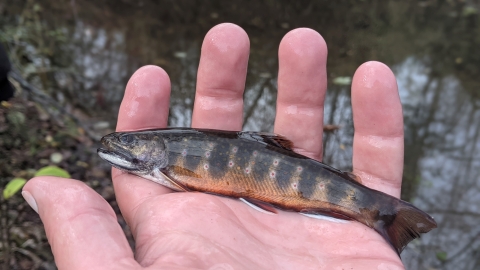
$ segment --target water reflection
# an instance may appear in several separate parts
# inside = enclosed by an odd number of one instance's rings
[[[121,3],[90,1],[81,6],[72,1],[68,5],[46,0],[37,2],[45,11],[34,13],[43,18],[39,22],[25,12],[29,6],[33,8],[32,1],[18,1],[18,6],[11,6],[11,13],[26,17],[36,25],[40,23],[45,31],[58,29],[68,37],[63,46],[56,47],[56,55],[42,58],[49,61],[48,89],[76,115],[92,125],[100,121],[109,121],[113,129],[125,85],[133,71],[142,65],[155,64],[162,66],[170,75],[172,86],[169,126],[190,126],[197,70],[203,36],[214,25],[223,21],[232,21],[245,28],[251,39],[251,53],[245,95],[244,130],[272,131],[275,114],[277,63],[277,47],[281,38],[289,29],[299,26],[311,27],[322,33],[329,46],[329,80],[341,76],[351,76],[358,65],[367,60],[377,60],[385,62],[392,67],[397,77],[405,120],[405,167],[402,197],[410,201],[435,217],[440,227],[410,244],[401,256],[408,269],[478,269],[480,265],[480,191],[479,175],[480,167],[479,141],[480,127],[479,93],[480,84],[479,23],[478,8],[467,3],[457,3],[453,1],[374,1],[337,3],[310,1],[288,3],[274,1],[245,3],[214,1],[208,6],[186,1],[158,3],[154,1],[121,1]],[[324,135],[324,162],[346,170],[351,169],[353,127],[349,86],[330,84],[325,107],[325,123],[339,125],[341,129]],[[37,69],[31,72],[30,79],[40,83],[44,80],[38,66],[45,66],[45,61],[38,61],[34,58],[28,66],[37,62]],[[2,37],[12,49],[19,45],[6,38],[8,33],[3,32]],[[1,22],[14,29],[17,21],[5,19]],[[40,46],[33,42],[25,46],[27,51]],[[19,60],[15,64],[26,68],[26,63]],[[50,11],[61,10],[65,17]],[[62,68],[55,69],[55,63],[62,63]],[[105,134],[108,130],[100,129],[98,134]]]
[[[433,250],[437,252],[446,252],[447,256],[441,265],[446,269],[456,266],[462,269],[475,269],[479,266],[478,251],[480,244],[480,210],[478,206],[480,201],[478,174],[480,167],[480,157],[478,153],[480,112],[465,90],[461,81],[452,74],[439,75],[433,74],[428,61],[410,57],[395,67],[405,117],[406,143],[405,169],[409,187],[405,188],[409,197],[415,197],[414,203],[434,215],[439,224],[439,229],[421,239],[425,246],[414,245],[410,246],[404,256],[412,270],[438,263],[438,259],[432,256],[423,256],[425,250]]]
[[[75,108],[82,108],[90,116],[104,113],[111,114],[117,110],[116,108],[121,100],[124,87],[126,80],[132,69],[128,61],[128,57],[125,52],[125,34],[119,31],[108,31],[105,29],[93,27],[77,19],[72,35],[72,43],[69,44],[68,51],[74,56],[73,61],[74,73],[69,74],[71,77],[69,81],[74,83],[69,88],[67,84],[61,85],[70,96]]]

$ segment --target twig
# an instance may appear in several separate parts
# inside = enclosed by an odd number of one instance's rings
[[[53,117],[58,123],[64,123],[58,118],[56,112],[52,111],[51,107],[55,108],[57,111],[73,120],[75,124],[82,128],[86,132],[87,136],[94,140],[98,140],[101,138],[93,132],[81,121],[76,117],[70,113],[60,104],[52,98],[36,87],[24,79],[20,74],[16,68],[13,68],[9,75],[14,80],[25,90],[31,95],[32,99],[41,105]]]
[[[38,269],[42,263],[42,260],[34,253],[26,249],[16,247],[11,250],[14,251],[15,251],[20,253],[28,257],[32,260],[34,264],[32,267],[32,269]]]

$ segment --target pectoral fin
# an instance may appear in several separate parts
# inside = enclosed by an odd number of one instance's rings
[[[169,177],[163,173],[157,168],[155,168],[152,172],[152,177],[148,177],[151,175],[144,176],[143,177],[168,187],[176,191],[182,191],[186,192],[190,191],[188,188],[177,182]]]

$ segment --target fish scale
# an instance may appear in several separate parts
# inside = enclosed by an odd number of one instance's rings
[[[339,218],[356,220],[377,231],[400,254],[404,247],[412,240],[436,227],[434,219],[413,205],[381,192],[362,185],[355,176],[299,154],[292,150],[292,143],[285,138],[274,134],[181,128],[163,129],[113,133],[102,138],[103,147],[98,150],[100,156],[114,166],[120,169],[156,182],[178,191],[196,191],[239,199],[260,210],[275,213],[275,208],[290,211],[294,211],[315,217],[324,214]]]

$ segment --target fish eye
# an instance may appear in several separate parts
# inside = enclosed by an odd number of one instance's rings
[[[125,134],[121,136],[120,135],[119,140],[120,142],[125,144],[129,144],[133,142],[134,139],[132,135],[130,134]]]

